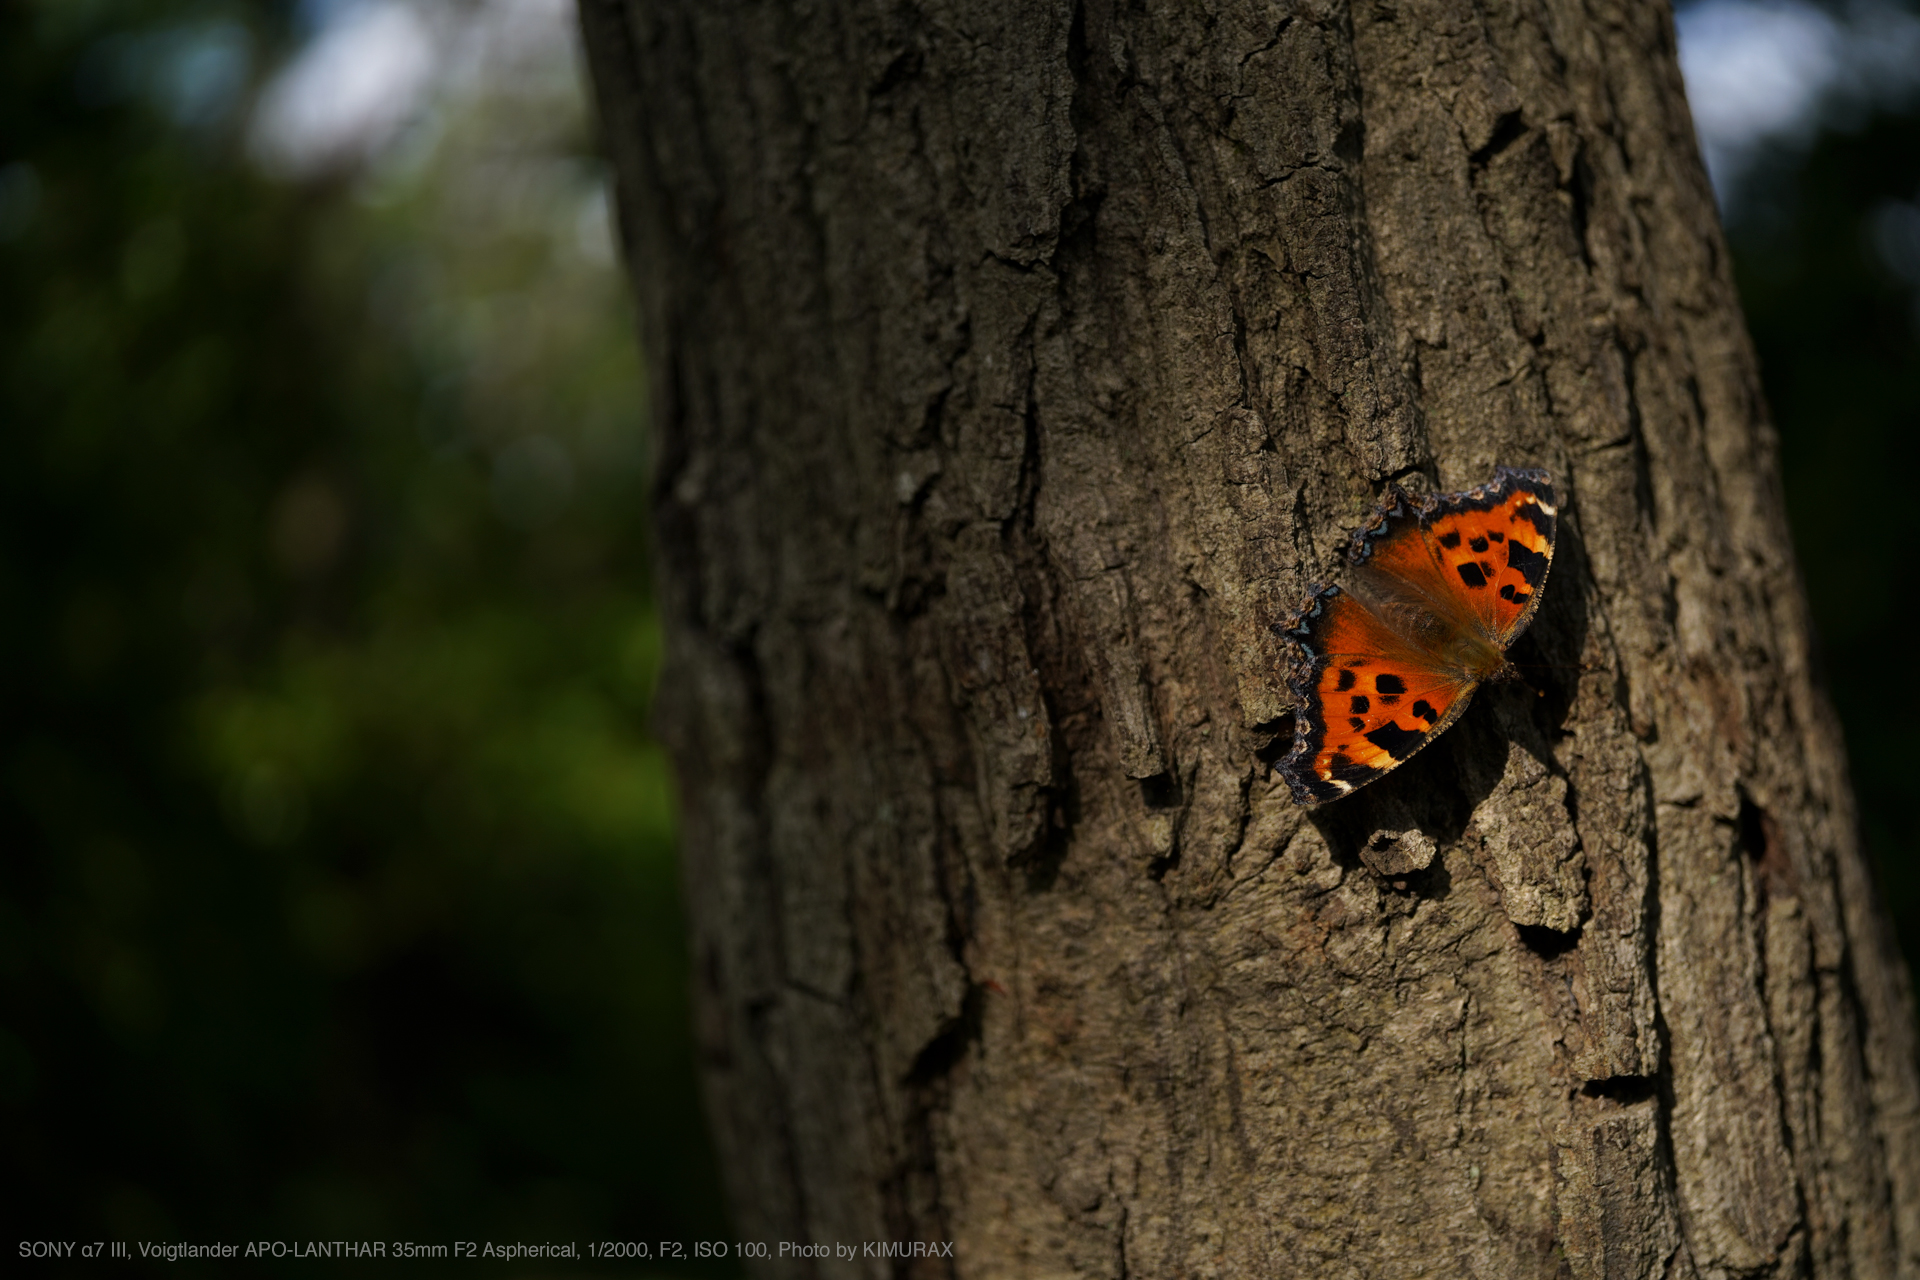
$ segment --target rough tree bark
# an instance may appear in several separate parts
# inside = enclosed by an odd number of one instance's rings
[[[681,772],[703,1075],[741,1236],[774,1245],[765,1275],[1887,1276],[1920,1274],[1920,1099],[1908,989],[1861,858],[1838,732],[1815,684],[1771,436],[1683,95],[1666,6],[1591,0],[1214,0],[1185,6],[1062,0],[582,0],[656,394],[660,588],[670,645],[660,715]],[[1269,769],[1292,723],[1274,624],[1321,577],[1386,484],[1456,489],[1501,465],[1549,467],[1564,503],[1556,567],[1521,661],[1589,665],[1490,690],[1438,744],[1350,800],[1304,812]],[[779,1242],[953,1241],[952,1261],[781,1260]]]

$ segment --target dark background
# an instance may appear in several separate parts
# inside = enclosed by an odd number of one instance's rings
[[[1762,153],[1745,176],[1727,221],[1739,289],[1780,439],[1785,491],[1800,568],[1813,610],[1822,680],[1842,719],[1864,832],[1884,901],[1894,918],[1909,965],[1920,972],[1920,820],[1920,682],[1905,678],[1905,662],[1920,646],[1920,493],[1907,478],[1905,449],[1920,445],[1920,123],[1920,98],[1874,110],[1842,109],[1808,146],[1786,145]]]
[[[668,771],[644,732],[658,644],[648,592],[641,375],[617,268],[594,242],[593,201],[604,186],[576,80],[448,110],[384,165],[272,176],[249,156],[246,103],[303,35],[300,7],[188,0],[0,1],[0,1127],[6,1215],[18,1237],[66,1239],[692,1240],[726,1235],[694,1091]],[[1845,722],[1868,840],[1909,958],[1920,954],[1913,726],[1920,684],[1903,677],[1920,570],[1902,450],[1920,417],[1920,209],[1920,111],[1885,102],[1830,112],[1823,127],[1760,151],[1727,208],[1739,279],[1782,439],[1788,498],[1831,691]]]
[[[641,374],[625,290],[592,204],[604,187],[576,74],[489,75],[485,94],[453,104],[379,170],[268,177],[251,157],[245,104],[304,33],[294,5],[0,2],[0,919],[0,1202],[13,1239],[712,1240],[727,1231],[694,1090],[669,772],[645,730],[659,644],[648,587]]]

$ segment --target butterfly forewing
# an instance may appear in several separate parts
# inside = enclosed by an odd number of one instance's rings
[[[1504,649],[1530,620],[1551,563],[1557,514],[1553,492],[1542,473],[1501,471],[1492,486],[1442,499],[1425,523],[1428,539],[1441,563],[1450,588],[1462,593],[1493,639]]]
[[[1492,639],[1484,617],[1460,588],[1460,582],[1426,529],[1428,513],[1404,500],[1382,510],[1359,542],[1360,561],[1350,566],[1344,586],[1362,599],[1381,621],[1417,647],[1432,649],[1435,638],[1419,634],[1424,628],[1409,627],[1396,618],[1392,604],[1417,604],[1445,629],[1478,629]]]

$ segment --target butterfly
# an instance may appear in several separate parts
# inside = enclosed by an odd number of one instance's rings
[[[1530,623],[1552,560],[1557,509],[1551,478],[1545,471],[1498,468],[1490,482],[1457,494],[1414,496],[1394,487],[1365,524],[1353,532],[1342,585],[1314,585],[1299,612],[1276,629],[1296,650],[1287,680],[1296,702],[1294,746],[1278,768],[1298,804],[1313,805],[1341,798],[1405,761],[1460,717],[1480,683],[1516,678],[1505,651]]]

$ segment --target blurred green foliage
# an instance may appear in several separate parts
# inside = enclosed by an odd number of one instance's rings
[[[1783,475],[1794,538],[1815,621],[1822,677],[1842,719],[1868,848],[1910,967],[1920,973],[1920,760],[1906,731],[1920,719],[1920,685],[1907,685],[1890,657],[1904,651],[1906,629],[1920,621],[1920,558],[1908,544],[1902,525],[1916,515],[1899,485],[1905,445],[1920,442],[1920,134],[1920,99],[1837,115],[1810,143],[1784,142],[1758,157],[1726,219],[1740,291],[1781,442]]]
[[[623,285],[594,221],[605,192],[573,72],[445,100],[381,169],[296,183],[268,180],[247,157],[245,102],[289,43],[292,16],[269,6],[193,0],[0,3],[0,669],[0,1098],[9,1218],[21,1234],[82,1239],[693,1239],[723,1235],[715,1174],[694,1094],[668,768],[644,729],[659,647],[646,569],[641,377]]]

